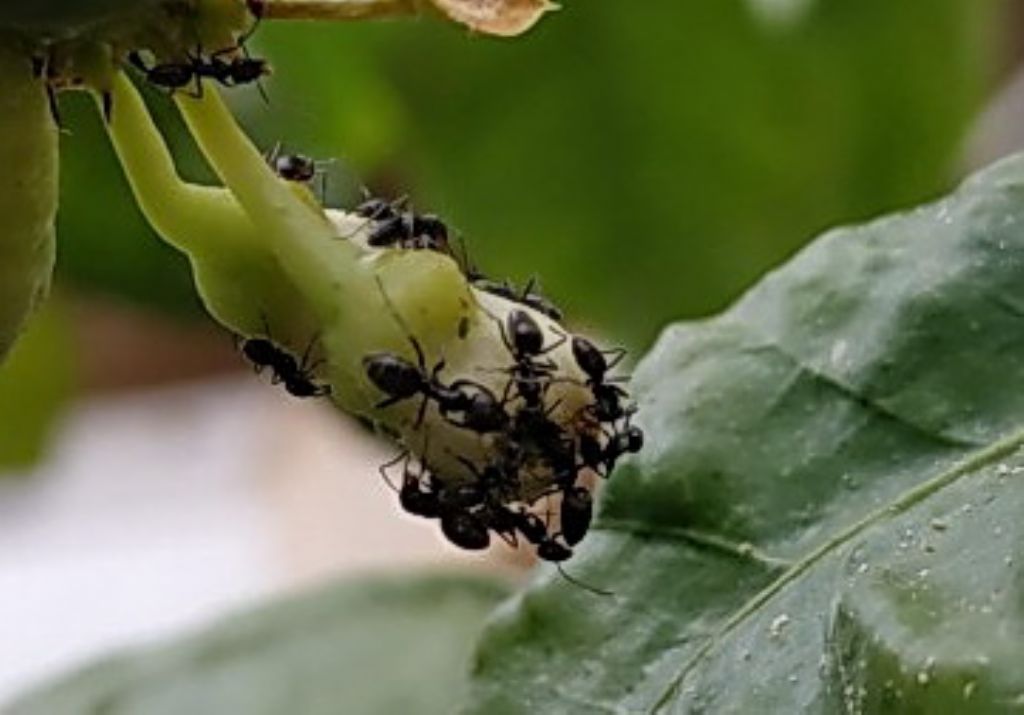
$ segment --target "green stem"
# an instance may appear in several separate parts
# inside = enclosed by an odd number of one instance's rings
[[[323,323],[334,322],[340,301],[358,300],[372,291],[372,275],[358,265],[358,249],[339,238],[321,210],[315,209],[289,185],[274,174],[262,155],[239,128],[215,88],[206,83],[200,99],[179,94],[175,97],[180,110],[193,136],[211,165],[256,225],[260,227],[265,243],[295,284],[301,286]]]
[[[154,124],[141,97],[124,74],[119,72],[113,80],[112,93],[114,112],[106,128],[140,208],[157,233],[170,244],[190,254],[204,254],[220,244],[236,243],[256,231],[248,217],[229,192],[221,187],[206,187],[186,183],[179,177],[172,157],[159,131]]]

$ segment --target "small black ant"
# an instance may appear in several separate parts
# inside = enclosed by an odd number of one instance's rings
[[[468,276],[474,287],[487,292],[530,307],[556,321],[560,321],[564,317],[562,311],[550,301],[534,290],[536,279],[531,278],[521,292],[511,283],[507,280],[499,282],[491,280],[471,270]]]
[[[279,177],[287,181],[305,184],[310,184],[317,176],[321,177],[320,187],[321,201],[326,197],[327,189],[326,182],[328,177],[324,166],[330,164],[332,160],[321,161],[302,154],[289,154],[281,153],[281,146],[278,142],[267,155],[266,159],[268,163]]]
[[[288,393],[295,397],[301,398],[322,397],[330,394],[330,385],[314,383],[312,371],[315,365],[308,365],[311,349],[316,340],[311,341],[300,361],[291,354],[266,337],[246,338],[241,347],[243,354],[255,367],[257,374],[261,373],[263,369],[270,368],[273,374],[272,384],[282,383]]]
[[[368,245],[379,248],[396,246],[409,249],[426,249],[450,254],[447,225],[434,214],[419,215],[407,210],[379,220],[379,224],[367,236]]]

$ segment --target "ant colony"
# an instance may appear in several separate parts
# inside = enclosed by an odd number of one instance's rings
[[[389,408],[404,403],[416,407],[410,433],[403,434],[404,452],[379,468],[382,476],[397,494],[400,507],[411,515],[437,521],[444,538],[463,550],[488,549],[493,534],[514,548],[523,540],[534,548],[538,558],[561,565],[585,537],[593,519],[592,489],[597,477],[608,478],[620,458],[643,448],[644,433],[630,421],[637,410],[618,378],[609,374],[626,355],[623,349],[604,350],[582,336],[565,334],[541,322],[562,320],[562,311],[537,291],[532,280],[521,291],[509,282],[491,280],[452,250],[447,223],[434,214],[416,213],[404,198],[391,201],[368,195],[350,213],[360,220],[362,248],[371,254],[393,251],[432,251],[450,256],[477,297],[488,296],[505,306],[499,316],[487,313],[501,339],[499,364],[473,365],[472,372],[449,376],[444,359],[429,365],[418,338],[405,329],[415,362],[395,352],[377,351],[360,356],[362,372],[369,389],[376,391],[375,416],[388,425]],[[256,82],[270,70],[266,62],[249,56],[243,44],[258,23],[261,3],[249,0],[255,25],[232,47],[205,54],[200,48],[176,62],[149,63],[133,52],[127,59],[150,84],[171,92],[186,91],[201,95],[203,78],[231,87]],[[265,319],[262,335],[243,337],[240,350],[259,372],[265,370],[295,398],[330,397],[331,386],[317,380],[316,336],[299,357],[275,341]],[[323,175],[323,163],[301,154],[282,154],[278,144],[265,158],[279,179],[308,186]],[[418,435],[422,445],[430,439],[429,426],[434,418],[469,441],[461,444],[483,444],[482,449],[462,450],[453,445],[441,445],[451,458],[440,465],[425,447],[414,449],[410,434]],[[574,385],[581,404],[567,407],[554,387]],[[378,287],[397,321],[404,326],[377,277]],[[572,355],[559,362],[550,356],[559,348]],[[458,338],[465,338],[469,323],[464,320],[458,325]]]

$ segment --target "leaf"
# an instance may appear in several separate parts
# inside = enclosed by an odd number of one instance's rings
[[[400,580],[382,578],[339,584],[228,619],[208,631],[161,647],[115,656],[89,666],[79,672],[40,689],[3,710],[10,715],[74,715],[97,712],[146,715],[192,713],[244,713],[248,715],[372,713],[449,713],[464,688],[466,658],[484,617],[505,592],[493,582],[464,577],[434,575]]]
[[[478,650],[470,712],[677,712],[681,713],[1004,712],[1024,706],[1024,385],[1024,163],[1022,154],[969,179],[951,197],[918,210],[825,234],[716,319],[669,327],[636,371],[634,383],[648,445],[608,484],[596,530],[566,568],[575,577],[615,593],[602,599],[551,576],[519,597],[487,631]]]

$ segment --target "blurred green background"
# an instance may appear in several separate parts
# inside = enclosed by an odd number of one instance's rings
[[[961,172],[962,140],[1009,59],[1008,3],[991,0],[676,0],[664,3],[570,2],[520,39],[493,40],[432,19],[352,24],[264,23],[249,46],[274,64],[267,107],[251,87],[230,93],[243,122],[265,148],[281,140],[287,149],[337,159],[331,170],[331,196],[351,202],[361,180],[380,193],[411,193],[418,208],[438,212],[463,234],[474,261],[489,273],[521,282],[535,274],[574,324],[587,326],[642,352],[667,321],[713,313],[822,229],[925,199],[948,187]],[[202,319],[185,261],[153,237],[133,204],[90,101],[69,95],[61,101],[68,131],[62,138],[62,201],[59,225],[59,283],[70,292],[112,295],[185,320]],[[209,178],[163,96],[150,94],[191,178]]]

